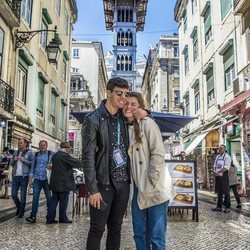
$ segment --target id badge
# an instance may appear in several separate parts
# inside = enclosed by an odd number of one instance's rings
[[[118,148],[114,150],[113,153],[113,159],[115,163],[116,167],[117,168],[125,164],[126,162],[126,161],[123,156],[122,151]]]

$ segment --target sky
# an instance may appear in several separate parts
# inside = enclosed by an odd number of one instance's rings
[[[144,55],[147,56],[148,52],[149,45],[155,47],[158,42],[161,35],[171,35],[178,32],[177,24],[174,20],[174,7],[177,0],[148,0],[146,19],[145,23],[144,32],[137,32],[137,60],[145,60]],[[76,0],[78,9],[78,21],[74,25],[73,38],[77,40],[90,41],[97,41],[102,42],[105,55],[110,49],[112,52],[113,37],[113,33],[110,31],[106,31],[104,15],[103,4],[103,0],[93,0],[89,1],[83,0]]]

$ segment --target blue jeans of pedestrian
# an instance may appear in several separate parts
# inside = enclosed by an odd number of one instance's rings
[[[46,197],[47,203],[47,209],[48,209],[50,204],[51,198],[51,193],[49,187],[48,180],[42,180],[34,179],[33,184],[33,194],[32,207],[31,216],[36,217],[37,211],[38,211],[39,201],[39,200],[40,195],[42,188],[44,192]]]
[[[26,197],[28,184],[29,178],[28,176],[13,176],[12,185],[12,190],[11,192],[12,198],[16,206],[17,210],[17,215],[19,215],[23,216],[25,211],[26,201]],[[19,199],[18,194],[19,189],[21,189],[21,200]]]
[[[68,218],[66,214],[68,204],[69,196],[69,192],[56,192],[52,191],[52,195],[47,218],[48,221],[52,221],[55,220],[56,214],[56,209],[59,202],[59,222],[64,222],[68,221]]]
[[[134,238],[137,250],[166,250],[166,241],[167,219],[167,210],[169,201],[164,202],[164,203],[140,210],[137,200],[138,190],[134,185],[134,192],[132,202],[132,218],[133,224]]]

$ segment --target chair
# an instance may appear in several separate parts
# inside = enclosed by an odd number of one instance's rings
[[[76,186],[76,191],[73,195],[73,210],[72,217],[74,217],[75,213],[81,214],[80,213],[82,212],[80,211],[87,212],[89,211],[89,202],[88,197],[89,197],[87,189],[85,183],[78,183]],[[75,199],[76,197],[76,201]]]

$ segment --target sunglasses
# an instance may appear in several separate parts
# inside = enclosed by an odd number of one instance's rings
[[[129,94],[129,92],[125,92],[117,90],[113,90],[112,92],[115,92],[117,96],[121,97],[124,93],[125,98],[126,97],[129,97],[130,92]]]

